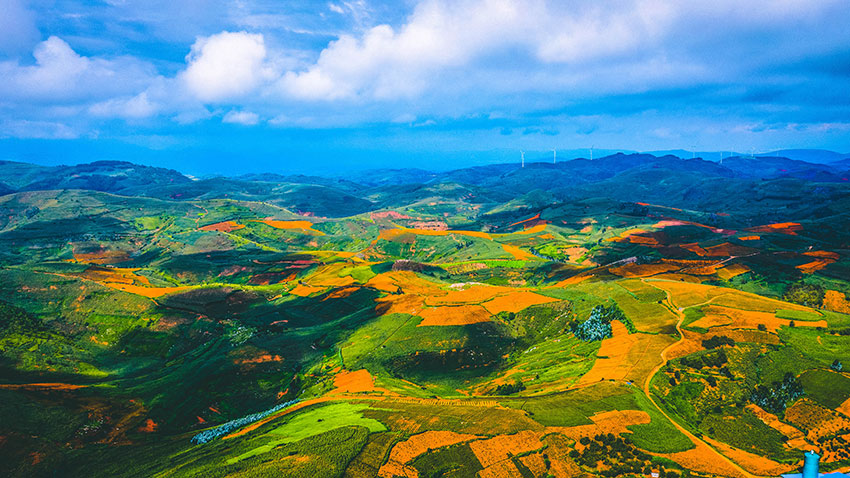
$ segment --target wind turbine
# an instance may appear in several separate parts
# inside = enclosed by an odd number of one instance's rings
[[[592,145],[590,149],[590,160],[593,160],[593,152],[594,146]]]
[[[556,156],[557,154],[556,149],[553,149],[553,164],[556,164]]]
[[[524,168],[524,153],[521,149],[521,167]]]

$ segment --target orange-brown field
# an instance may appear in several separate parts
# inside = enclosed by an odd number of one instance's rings
[[[721,268],[716,271],[717,276],[724,280],[728,280],[742,274],[749,272],[750,270],[747,266],[739,264],[732,264],[725,267]]]
[[[823,307],[829,310],[846,314],[850,314],[850,301],[848,301],[846,295],[841,292],[833,290],[826,290],[823,301]]]
[[[327,289],[324,287],[312,286],[300,283],[295,286],[296,287],[289,291],[290,294],[302,297],[306,297],[319,292],[322,292]]]
[[[482,303],[482,306],[486,308],[491,314],[495,315],[501,312],[511,312],[516,313],[528,307],[558,301],[556,299],[538,294],[528,291],[520,291],[498,296],[490,300]]]
[[[756,416],[764,423],[778,431],[788,438],[787,443],[789,447],[805,450],[806,448],[811,446],[805,439],[804,433],[794,427],[779,420],[777,416],[766,411],[754,404],[750,404],[745,407]]]
[[[655,275],[680,269],[681,267],[673,264],[659,263],[644,264],[631,263],[621,266],[609,269],[610,272],[621,277],[630,278],[647,277]]]
[[[98,283],[104,286],[130,293],[150,298],[157,298],[164,295],[184,291],[193,288],[188,286],[162,287],[151,287],[148,279],[135,273],[138,269],[105,268],[95,267],[91,267],[76,276],[84,278]]]
[[[200,227],[199,228],[200,230],[205,231],[230,232],[241,229],[247,227],[243,224],[239,224],[233,221],[225,221]]]
[[[421,310],[418,315],[424,319],[417,326],[449,326],[466,325],[490,321],[491,315],[481,305],[461,305],[459,306],[450,306],[428,307]]]
[[[569,427],[547,427],[546,432],[556,432],[564,435],[578,442],[582,437],[593,437],[597,435],[610,433],[617,435],[624,433],[629,433],[628,426],[642,424],[650,423],[650,417],[646,412],[639,410],[614,410],[610,411],[602,412],[597,413],[590,417],[592,424]],[[577,444],[577,448],[581,448],[581,444]]]
[[[0,384],[0,389],[17,390],[74,390],[87,387],[87,385],[79,385],[63,383],[26,383],[24,384]]]
[[[692,323],[693,326],[708,329],[713,327],[735,329],[743,328],[750,329],[755,329],[760,325],[765,326],[768,331],[775,332],[781,327],[790,325],[791,320],[778,318],[772,313],[736,309],[714,305],[703,306],[704,317]],[[816,327],[827,327],[825,319],[818,321],[796,321],[797,326]]]
[[[783,223],[777,223],[759,226],[747,229],[748,232],[763,233],[781,233],[791,235],[796,235],[796,233],[803,230],[802,225],[794,222],[785,222]]]
[[[786,421],[803,430],[807,430],[807,439],[814,444],[820,437],[834,434],[846,428],[850,428],[850,419],[843,415],[828,409],[816,403],[810,399],[804,397],[788,408],[785,413],[785,417]]]
[[[759,476],[779,476],[780,474],[792,472],[797,469],[797,465],[781,464],[769,459],[728,445],[724,443],[709,439],[709,442],[719,451],[743,468],[749,472]]]
[[[740,309],[774,313],[778,310],[783,309],[801,311],[812,311],[811,308],[767,298],[754,294],[726,288],[700,284],[666,280],[652,279],[647,279],[653,285],[670,293],[674,306],[684,308],[706,303],[710,301],[714,304]]]
[[[306,220],[283,220],[266,219],[262,220],[252,221],[262,223],[277,229],[292,230],[300,230],[311,233],[315,235],[324,235],[324,233],[313,228],[313,223]]]
[[[474,237],[490,240],[491,236],[490,234],[478,231],[448,230],[415,229],[399,227],[400,228],[389,229],[385,229],[380,232],[379,239],[392,240],[404,234],[408,234],[428,236],[446,236],[452,234]]]
[[[538,258],[532,254],[525,251],[515,246],[507,244],[502,244],[503,249],[508,253],[512,255],[515,259],[520,260],[529,260],[531,261],[538,260]]]
[[[375,390],[373,379],[369,372],[365,369],[361,369],[356,371],[343,371],[334,376],[334,389],[330,394],[352,393],[367,392]]]
[[[664,457],[674,461],[689,469],[714,476],[731,477],[739,478],[745,476],[733,466],[725,461],[718,459],[716,452],[712,450],[709,446],[701,442],[696,442],[694,448],[682,452],[662,454],[660,453],[653,453],[654,455]]]
[[[809,251],[802,254],[816,259],[815,260],[795,267],[806,274],[811,274],[826,267],[831,264],[835,263],[839,259],[839,255],[837,253],[829,251]]]
[[[131,258],[126,251],[101,248],[92,251],[84,252],[74,251],[74,260],[78,262],[102,265],[109,264],[114,264],[127,261]]]
[[[479,438],[475,435],[457,433],[450,431],[426,431],[426,432],[411,436],[408,440],[400,442],[393,447],[389,455],[389,461],[379,468],[378,476],[388,478],[402,476],[410,478],[418,478],[418,473],[412,467],[408,466],[415,458],[429,451],[443,447],[466,442]]]
[[[661,351],[676,341],[668,335],[639,333],[629,334],[625,326],[619,321],[612,322],[613,337],[603,340],[596,360],[590,370],[580,378],[580,383],[591,383],[609,379],[622,380],[642,383],[655,366],[662,363]]]

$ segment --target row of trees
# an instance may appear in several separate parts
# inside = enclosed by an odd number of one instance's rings
[[[232,420],[216,427],[201,432],[192,437],[191,442],[197,444],[204,444],[254,422],[273,414],[290,406],[300,401],[298,398],[290,401],[277,405],[267,410],[242,417],[238,419]]]

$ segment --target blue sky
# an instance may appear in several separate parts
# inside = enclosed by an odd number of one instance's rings
[[[437,169],[513,159],[521,148],[541,157],[552,149],[608,148],[644,151],[670,149],[761,151],[789,148],[825,148],[850,153],[850,4],[845,0],[601,0],[593,1],[427,0],[421,1],[169,0],[45,1],[0,0],[0,158],[54,164],[117,158],[170,167],[197,174],[260,171],[291,172],[329,172],[372,167],[420,167]]]

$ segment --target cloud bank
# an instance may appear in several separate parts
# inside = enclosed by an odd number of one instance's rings
[[[171,16],[167,1],[146,7],[120,3],[92,10],[87,17],[65,22],[28,8],[16,0],[3,0],[8,15],[0,24],[9,27],[0,44],[0,131],[7,137],[72,137],[69,133],[118,121],[153,132],[206,121],[242,128],[400,128],[466,128],[493,132],[530,131],[529,137],[577,137],[605,133],[625,143],[639,134],[654,136],[659,142],[707,140],[730,132],[752,138],[760,131],[783,131],[787,139],[804,129],[830,138],[849,123],[850,29],[845,28],[850,6],[843,0],[660,1],[642,0],[578,2],[491,0],[422,0],[407,10],[396,2],[281,2],[274,5],[248,0],[224,7],[207,3],[182,30],[179,16]],[[118,41],[108,42],[92,26],[106,18],[122,18],[113,28]]]

